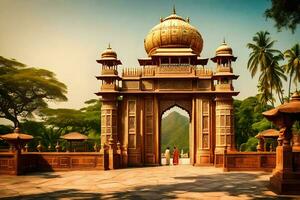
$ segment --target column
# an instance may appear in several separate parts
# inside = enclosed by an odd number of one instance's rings
[[[211,116],[212,114],[210,109],[212,105],[211,100],[208,98],[198,98],[196,101],[196,110],[197,114],[196,121],[197,125],[196,126],[197,134],[196,138],[197,142],[196,143],[197,145],[196,152],[197,150],[196,165],[208,165],[210,164],[212,159],[211,156],[210,149],[211,151],[211,125],[212,121]]]
[[[118,135],[117,134],[117,104],[116,97],[113,97],[109,98],[103,98],[102,102],[101,113],[101,151],[104,155],[104,166],[108,166],[108,169],[114,169],[119,168],[121,163],[119,163],[120,159],[120,155],[117,152]]]
[[[235,149],[234,127],[233,114],[233,101],[232,97],[218,97],[215,99],[216,103],[216,136],[215,161],[215,165],[221,165],[223,162],[223,158],[222,154],[223,154],[225,149],[229,151],[234,151]]]

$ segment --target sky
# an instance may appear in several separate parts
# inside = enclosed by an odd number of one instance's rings
[[[227,43],[232,47],[234,55],[238,57],[237,61],[233,64],[234,73],[241,76],[234,83],[235,90],[240,92],[236,99],[243,99],[257,93],[257,77],[252,79],[247,69],[247,63],[250,51],[246,46],[252,39],[255,33],[261,30],[266,30],[270,32],[272,39],[277,40],[274,47],[282,51],[290,48],[299,41],[300,37],[299,27],[293,35],[288,29],[278,33],[274,26],[274,21],[266,20],[262,13],[271,5],[271,0],[203,0],[188,1],[178,0],[157,0],[153,1],[129,0],[110,0],[105,1],[99,0],[0,0],[0,56],[15,59],[30,66],[48,69],[56,74],[58,79],[68,86],[68,101],[61,103],[52,103],[51,107],[79,108],[83,107],[85,101],[97,97],[94,93],[100,91],[100,82],[94,77],[100,73],[100,66],[95,60],[100,58],[101,52],[110,44],[117,53],[122,62],[124,67],[132,67],[139,66],[137,59],[147,57],[143,42],[145,37],[152,27],[159,23],[160,17],[166,17],[171,14],[173,5],[175,5],[177,14],[185,18],[190,16],[190,23],[197,28],[204,40],[204,46],[200,57],[209,58],[214,56],[215,50],[225,38]],[[215,64],[209,61],[208,68],[215,69]],[[287,83],[284,87],[287,91]]]

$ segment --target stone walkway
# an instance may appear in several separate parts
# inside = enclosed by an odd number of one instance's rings
[[[61,172],[39,173],[22,176],[0,176],[0,199],[45,199],[43,200],[52,199],[132,199],[136,200],[141,199],[203,199],[207,200],[214,199],[231,199],[229,200],[242,199],[300,199],[300,196],[278,196],[267,189],[268,181],[270,173],[258,172],[231,172],[223,173],[222,169],[211,167],[195,167],[188,165],[183,165],[179,166],[170,166],[139,168],[124,169],[109,171],[83,171]]]

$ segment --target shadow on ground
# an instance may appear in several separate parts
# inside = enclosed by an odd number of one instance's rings
[[[110,192],[108,191],[104,193],[90,192],[82,190],[69,189],[30,195],[1,198],[1,200],[24,199],[51,199],[55,200],[62,199],[131,199],[135,200],[140,199],[173,199],[177,198],[194,199],[217,199],[227,195],[229,199],[233,199],[236,197],[242,199],[280,199],[287,200],[300,198],[300,197],[290,196],[275,196],[270,193],[268,189],[268,181],[260,179],[260,177],[269,174],[263,173],[251,173],[243,172],[241,173],[221,173],[209,175],[204,175],[185,177],[180,176],[174,177],[177,183],[168,184],[146,185],[135,187],[129,187],[126,191],[116,192]]]

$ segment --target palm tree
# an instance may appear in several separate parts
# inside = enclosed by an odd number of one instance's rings
[[[300,82],[300,46],[297,42],[297,44],[292,47],[292,48],[285,51],[284,54],[285,58],[289,59],[288,60],[288,63],[284,65],[285,70],[289,75],[289,82],[288,95],[288,99],[290,99],[291,82],[294,75],[294,80],[293,80],[296,86],[296,91],[297,89],[297,83]]]
[[[279,96],[280,101],[281,100],[282,92],[281,87],[282,89],[282,83],[281,78],[286,79],[283,72],[278,63],[283,57],[282,53],[278,50],[272,48],[275,42],[269,36],[269,32],[265,31],[261,31],[257,32],[253,38],[254,43],[248,43],[247,47],[252,50],[248,63],[247,67],[251,73],[251,76],[254,77],[258,71],[260,71],[259,82],[259,90],[260,94],[259,96],[261,101],[266,105],[269,100],[274,107],[273,88]],[[277,53],[279,55],[273,55]]]
[[[275,40],[271,40],[270,36],[269,38],[270,33],[266,31],[259,31],[261,32],[257,32],[253,38],[254,43],[249,43],[248,42],[247,47],[253,51],[250,54],[250,56],[247,67],[250,71],[253,78],[256,74],[258,70],[263,71],[268,67],[272,60],[274,54],[276,53],[280,53],[280,51],[272,48],[275,42]]]
[[[279,61],[283,60],[284,59],[283,54],[280,53],[272,58],[272,60],[270,64],[266,69],[265,72],[266,72],[265,76],[267,76],[267,80],[269,81],[270,85],[270,90],[271,98],[273,96],[273,88],[275,91],[278,95],[280,102],[283,103],[283,100],[282,79],[286,81],[286,76],[285,76],[283,68],[279,65]],[[271,100],[271,102],[273,107],[274,107],[274,100],[273,98]]]

